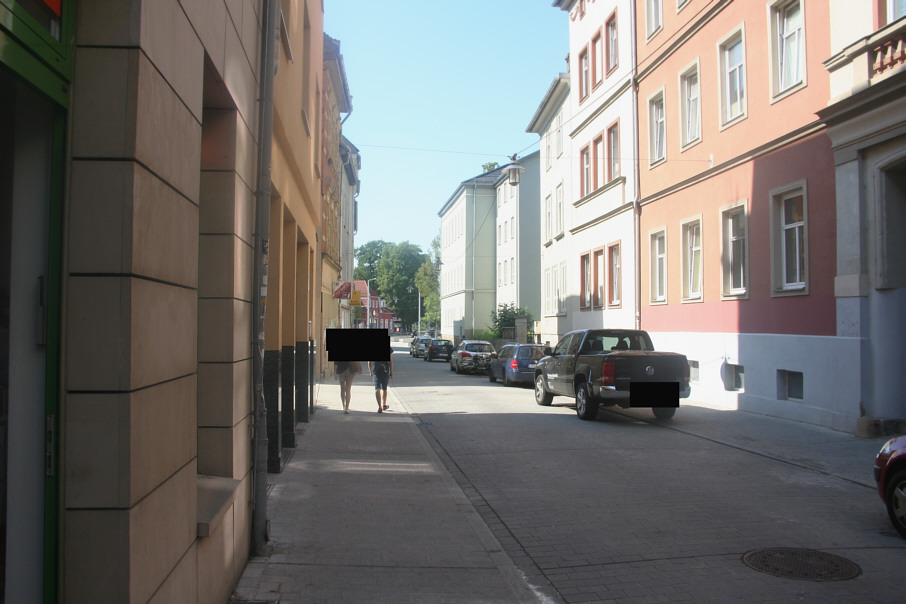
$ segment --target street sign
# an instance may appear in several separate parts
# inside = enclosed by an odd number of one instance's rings
[[[358,291],[352,291],[350,298],[350,306],[361,306],[361,293]]]

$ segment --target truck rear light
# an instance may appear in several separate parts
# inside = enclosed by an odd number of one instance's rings
[[[615,362],[604,362],[602,368],[601,383],[604,384],[611,384],[611,385],[616,383],[615,376]]]
[[[511,360],[510,364],[510,368],[514,370],[518,369],[518,362],[515,358]]]

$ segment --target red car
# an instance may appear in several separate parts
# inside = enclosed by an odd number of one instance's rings
[[[889,516],[894,526],[900,535],[906,538],[906,435],[890,439],[882,448],[875,459],[874,473],[878,486],[878,491],[887,508]]]

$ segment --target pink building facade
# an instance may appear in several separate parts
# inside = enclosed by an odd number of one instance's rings
[[[824,3],[811,0],[779,0],[774,2],[639,0],[636,5],[640,269],[638,273],[642,327],[650,332],[657,347],[685,352],[692,363],[693,398],[723,407],[741,409],[852,430],[859,415],[859,385],[839,379],[858,358],[858,339],[838,335],[834,289],[836,269],[836,198],[832,144],[817,113],[829,99],[829,75],[822,62],[830,56],[829,17]]]

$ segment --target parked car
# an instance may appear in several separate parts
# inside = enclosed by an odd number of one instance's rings
[[[538,344],[507,344],[498,351],[496,358],[492,358],[488,370],[489,382],[495,382],[499,379],[503,381],[504,386],[508,386],[518,382],[525,382],[532,383],[534,379],[534,374],[537,361],[545,356],[545,347]]]
[[[469,372],[472,373],[486,373],[488,365],[496,351],[491,343],[483,340],[463,340],[453,353],[450,360],[450,370],[459,373]]]
[[[415,352],[418,344],[419,339],[419,335],[414,335],[409,343],[409,352],[410,356],[415,356]]]
[[[900,535],[906,538],[906,435],[890,439],[882,448],[875,459],[874,474],[880,496],[885,503],[891,521]]]
[[[548,356],[538,361],[534,374],[536,404],[550,405],[555,394],[575,398],[577,415],[580,419],[591,420],[596,417],[600,405],[618,405],[623,408],[650,407],[657,419],[669,419],[675,414],[680,398],[687,398],[691,391],[689,382],[690,372],[686,356],[676,353],[655,351],[647,332],[639,330],[613,329],[573,331],[562,337],[554,350],[546,349]]]
[[[451,361],[451,357],[454,348],[453,344],[450,340],[440,339],[432,339],[425,350],[423,357],[425,361],[429,362],[437,358],[443,358],[447,361]]]
[[[432,338],[428,337],[420,337],[415,341],[414,346],[410,345],[410,354],[417,358],[423,356],[426,348],[431,342]]]

